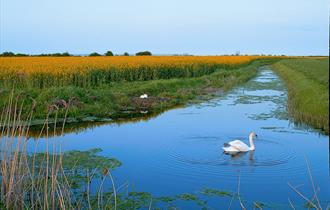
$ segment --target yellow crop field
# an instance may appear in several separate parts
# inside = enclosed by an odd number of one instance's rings
[[[134,56],[130,57],[126,56],[107,57],[103,56],[101,57],[0,57],[0,83],[5,86],[10,86],[14,85],[26,87],[26,86],[42,88],[56,86],[62,86],[71,85],[85,87],[97,86],[101,84],[106,84],[118,81],[138,81],[175,78],[194,77],[210,74],[219,69],[230,69],[239,67],[248,64],[252,61],[262,56]]]

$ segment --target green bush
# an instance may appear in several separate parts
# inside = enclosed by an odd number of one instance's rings
[[[138,52],[137,51],[136,56],[150,56],[153,54],[151,52],[147,51],[141,51],[143,52]]]
[[[89,56],[102,56],[98,53],[96,52],[92,52],[94,53],[89,54]]]
[[[14,56],[16,55],[12,52],[3,52],[0,56],[5,57],[9,57]]]
[[[114,56],[114,55],[112,51],[107,51],[105,54],[105,56]]]

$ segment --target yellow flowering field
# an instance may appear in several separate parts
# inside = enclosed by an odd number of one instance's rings
[[[231,69],[246,65],[262,56],[119,56],[109,57],[102,56],[98,57],[0,57],[0,82],[2,86],[33,87],[44,88],[46,87],[71,85],[85,87],[97,86],[101,84],[106,84],[118,81],[140,81],[160,79],[196,77],[213,73],[219,69]]]

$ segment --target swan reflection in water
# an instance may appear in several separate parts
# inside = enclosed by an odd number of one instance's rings
[[[229,154],[227,153],[222,153],[230,157],[229,162],[234,163],[234,164],[241,163],[250,165],[254,165],[255,161],[254,156],[255,151],[250,151],[246,152],[242,152]],[[248,160],[246,160],[246,155],[248,158]]]
[[[242,152],[230,154],[232,160],[237,160],[241,159],[247,155],[248,153],[248,158],[249,160],[253,160],[254,152],[256,151],[250,151],[248,152]]]

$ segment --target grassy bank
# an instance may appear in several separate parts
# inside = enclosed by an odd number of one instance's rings
[[[155,114],[175,106],[182,105],[202,97],[208,97],[218,91],[225,91],[238,84],[242,83],[255,76],[258,68],[263,65],[276,61],[273,59],[262,59],[240,68],[234,69],[217,69],[211,74],[198,77],[186,78],[178,78],[157,80],[129,82],[127,81],[111,82],[110,84],[104,84],[93,87],[82,87],[71,85],[57,87],[39,88],[32,87],[20,88],[16,88],[13,93],[19,105],[24,102],[22,109],[22,119],[34,105],[35,113],[33,117],[33,122],[37,124],[39,119],[42,124],[45,117],[49,112],[49,117],[58,119],[65,118],[75,121],[97,121],[101,118],[111,119],[126,118],[130,118],[138,116],[142,113]],[[9,88],[1,88],[0,99],[0,109],[8,102],[6,100],[12,92]],[[146,99],[140,99],[139,96],[146,93],[150,97]]]
[[[327,133],[329,133],[329,64],[329,58],[301,58],[299,59],[287,59],[273,64],[274,70],[279,74],[286,84],[288,88],[289,99],[288,100],[288,108],[289,112],[295,120],[297,122],[302,122],[323,130]]]

